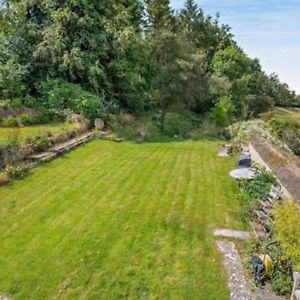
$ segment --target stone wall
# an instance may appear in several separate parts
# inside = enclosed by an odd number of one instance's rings
[[[274,173],[281,186],[284,196],[288,198],[292,198],[296,200],[300,204],[300,163],[299,159],[295,156],[291,154],[284,151],[267,140],[259,136],[255,136],[251,141],[249,145],[249,150],[251,154],[252,160],[259,164],[263,166],[268,170]]]

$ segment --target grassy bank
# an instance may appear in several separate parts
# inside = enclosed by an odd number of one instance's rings
[[[65,122],[67,123],[58,123],[41,125],[33,126],[29,126],[17,128],[6,128],[0,127],[0,142],[4,142],[10,139],[11,138],[16,138],[21,142],[25,141],[26,138],[30,137],[34,137],[40,134],[42,134],[48,131],[49,131],[53,134],[58,134],[70,129],[77,128],[75,127],[79,125],[75,123],[69,123]]]

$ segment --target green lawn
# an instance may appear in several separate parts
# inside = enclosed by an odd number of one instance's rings
[[[138,144],[127,142],[120,144],[102,141],[94,141],[58,159],[37,168],[28,177],[0,189],[0,293],[8,294],[14,299],[185,299],[221,300],[229,298],[224,269],[210,230],[216,227],[242,228],[239,204],[236,198],[237,186],[227,175],[234,163],[234,158],[218,158],[216,154],[219,142],[204,139],[199,141]]]
[[[60,133],[65,131],[69,129],[75,128],[78,124],[66,123],[61,123],[59,124],[49,124],[34,126],[30,126],[18,128],[6,128],[0,127],[0,141],[4,142],[13,137],[17,137],[20,142],[24,141],[27,137],[33,137],[43,133],[47,131],[51,131],[54,134]]]

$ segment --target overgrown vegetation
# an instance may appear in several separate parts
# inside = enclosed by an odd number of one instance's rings
[[[220,24],[218,17],[207,16],[192,0],[187,0],[182,11],[173,11],[168,0],[147,0],[144,4],[139,0],[106,2],[91,0],[87,2],[82,0],[52,1],[50,6],[47,0],[19,1],[6,0],[0,8],[0,103],[4,101],[10,106],[16,104],[30,108],[43,107],[56,111],[67,109],[83,114],[90,119],[120,110],[135,114],[140,118],[144,113],[158,115],[159,128],[162,133],[171,135],[181,130],[169,130],[168,117],[187,111],[203,120],[210,119],[217,127],[221,128],[239,120],[252,118],[276,105],[298,105],[299,101],[286,85],[280,82],[276,75],[267,76],[262,69],[258,60],[249,58],[233,39],[229,26]],[[11,119],[9,117],[3,121],[5,126],[17,126],[42,122],[26,116]]]
[[[232,144],[236,149],[240,149],[242,146],[246,145],[250,142],[251,138],[255,136],[255,135],[259,135],[267,139],[279,147],[286,151],[291,152],[291,150],[277,135],[273,133],[272,127],[267,123],[258,119],[247,121],[241,121],[233,124],[227,128],[227,132],[228,132],[231,139]]]
[[[296,271],[300,272],[300,238],[298,233],[300,232],[300,214],[299,207],[296,202],[289,200],[291,201],[284,201],[282,205],[276,207],[274,211],[275,221],[275,234],[277,239],[280,243],[286,254],[290,257],[293,262]]]
[[[248,251],[249,257],[252,257],[254,253],[262,257],[267,254],[272,260],[272,268],[268,277],[264,278],[263,282],[255,282],[259,286],[264,285],[265,281],[269,280],[272,290],[278,295],[290,295],[292,288],[293,282],[292,278],[293,266],[291,260],[283,250],[280,244],[275,240],[265,240],[263,241],[249,244]],[[252,266],[249,266],[252,272]]]
[[[251,219],[254,217],[254,210],[257,206],[258,201],[266,198],[272,186],[272,185],[276,185],[276,179],[272,173],[264,169],[258,169],[256,172],[256,177],[252,180],[245,180],[241,181],[240,186],[240,191],[239,198],[242,209],[242,217],[243,221],[247,223]]]
[[[261,115],[261,118],[266,121],[269,125],[271,129],[273,134],[283,141],[296,155],[300,155],[300,109],[296,108],[293,109],[281,108],[278,107],[273,110],[267,113]]]
[[[272,260],[273,268],[268,276],[263,281],[269,280],[273,291],[279,295],[285,295],[291,292],[293,282],[292,279],[293,264],[292,264],[290,252],[286,251],[286,247],[292,248],[293,240],[290,240],[291,236],[295,234],[297,225],[294,227],[286,224],[293,224],[293,216],[291,219],[290,210],[289,212],[282,210],[282,206],[278,207],[274,212],[275,218],[275,227],[272,220],[266,220],[265,229],[268,225],[269,234],[268,239],[259,240],[255,243],[251,244],[249,250],[249,255],[251,256],[256,253],[260,256],[269,255]],[[241,204],[242,214],[242,219],[245,223],[250,221],[259,223],[262,221],[257,219],[255,212],[261,205],[261,201],[265,201],[272,186],[278,185],[273,174],[263,169],[259,169],[257,175],[252,181],[242,181],[240,185],[240,190],[239,199]],[[290,227],[289,236],[284,230]],[[278,228],[281,226],[280,231],[281,237],[278,233]],[[283,235],[286,242],[284,244],[282,239]],[[261,281],[256,283],[260,285],[263,283]],[[284,201],[284,206],[288,205]]]

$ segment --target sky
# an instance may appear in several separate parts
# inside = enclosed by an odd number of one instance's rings
[[[203,9],[205,13],[214,16],[219,12],[221,16],[219,21],[230,26],[237,42],[245,51],[250,57],[259,59],[264,69],[268,74],[273,72],[277,73],[282,81],[288,83],[290,88],[300,94],[300,0],[197,0],[199,7]],[[185,0],[171,0],[171,4],[174,9],[181,9]]]

